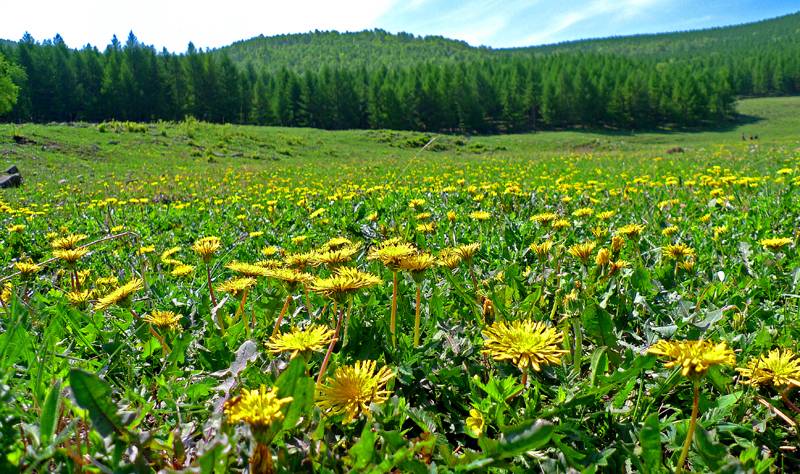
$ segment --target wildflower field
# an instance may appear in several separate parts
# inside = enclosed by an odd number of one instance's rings
[[[384,131],[326,131],[210,125],[202,122],[0,126],[0,157],[23,172],[24,187],[2,191],[0,338],[0,472],[647,472],[797,472],[800,468],[800,350],[800,256],[800,140],[796,135],[800,99],[746,100],[739,109],[767,114],[759,123],[715,132],[630,135],[569,132],[470,138]]]

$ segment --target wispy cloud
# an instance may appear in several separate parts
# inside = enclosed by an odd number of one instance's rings
[[[550,25],[539,31],[521,39],[522,44],[540,44],[558,41],[563,39],[560,34],[588,20],[618,23],[625,21],[630,21],[660,3],[664,3],[670,0],[595,0],[586,4],[574,7],[550,20]]]

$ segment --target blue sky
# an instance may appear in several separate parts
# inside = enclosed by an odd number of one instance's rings
[[[261,34],[269,35],[324,30],[354,31],[379,27],[392,32],[404,31],[421,35],[440,35],[466,41],[471,44],[498,47],[524,46],[593,37],[694,29],[753,21],[800,11],[800,0],[482,0],[236,0],[216,1],[138,0],[134,2],[114,2],[107,0],[29,0],[4,4],[0,22],[0,38],[19,39],[26,30],[41,40],[60,33],[69,46],[77,47],[90,43],[103,48],[115,33],[123,39],[131,29],[146,43],[182,53],[190,40],[200,47],[216,47]]]

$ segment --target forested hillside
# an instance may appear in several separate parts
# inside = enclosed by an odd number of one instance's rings
[[[800,14],[754,24],[694,32],[578,42],[547,47],[498,50],[471,47],[465,43],[437,37],[417,37],[407,34],[393,35],[379,30],[356,33],[319,32],[246,40],[215,51],[197,51],[191,44],[186,54],[171,54],[140,43],[132,33],[124,44],[115,39],[102,51],[89,46],[77,51],[67,47],[60,37],[40,43],[28,35],[16,43],[0,44],[0,51],[16,66],[13,80],[19,90],[17,102],[2,118],[14,121],[178,120],[188,115],[207,121],[329,128],[382,128],[489,133],[534,130],[572,126],[636,128],[714,124],[733,117],[736,95],[782,95],[800,93],[800,44],[795,33],[800,26]]]

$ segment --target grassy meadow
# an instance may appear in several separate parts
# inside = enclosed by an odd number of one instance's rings
[[[395,131],[344,131],[207,124],[203,122],[0,125],[1,165],[17,165],[25,182],[21,188],[2,190],[0,340],[0,472],[673,472],[794,472],[799,469],[800,339],[800,97],[741,100],[741,122],[717,130],[638,133],[569,130],[528,134],[466,137]]]

